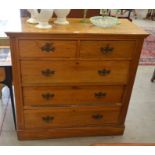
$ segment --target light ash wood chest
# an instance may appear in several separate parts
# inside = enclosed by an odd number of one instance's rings
[[[81,24],[79,19],[71,19],[69,25],[65,26],[61,26],[53,25],[53,28],[49,30],[38,30],[32,25],[26,23],[24,18],[22,24],[22,30],[18,32],[8,32],[7,34],[10,38],[12,59],[13,63],[13,72],[16,103],[17,125],[17,132],[18,138],[22,140],[27,139],[36,139],[62,137],[104,135],[116,135],[123,134],[125,126],[125,120],[133,85],[143,41],[148,34],[128,21],[122,19],[121,24],[114,27],[106,29],[98,28],[90,24]]]

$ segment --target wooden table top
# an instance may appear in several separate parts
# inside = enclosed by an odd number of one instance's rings
[[[95,26],[89,22],[87,23],[82,23],[80,18],[72,18],[68,19],[70,23],[71,24],[65,25],[58,25],[53,23],[53,21],[54,19],[49,22],[52,24],[52,28],[48,29],[40,29],[36,28],[34,24],[30,24],[26,22],[27,18],[22,18],[20,23],[21,25],[19,30],[15,32],[16,31],[12,32],[10,29],[9,34],[10,32],[13,33],[41,33],[62,34],[83,34],[104,34],[121,35],[148,35],[148,33],[143,30],[144,29],[138,27],[134,24],[126,19],[119,19],[121,23],[118,25],[114,26],[110,28],[102,28]]]
[[[146,32],[141,28],[140,28],[126,19],[119,19],[121,23],[121,24],[114,26],[111,28],[103,28],[97,27],[90,23],[91,22],[86,23],[82,23],[81,20],[83,19],[76,18],[72,18],[68,19],[70,23],[69,25],[58,25],[53,23],[53,20],[55,19],[51,19],[50,23],[52,24],[52,28],[50,29],[40,29],[36,28],[34,24],[30,24],[26,22],[27,18],[20,18],[20,15],[18,14],[17,13],[16,18],[12,19],[8,19],[5,29],[0,31],[0,46],[8,46],[9,44],[9,39],[5,33],[5,32],[9,32],[9,34],[13,33],[17,33],[17,34],[22,32],[23,33],[45,33],[60,34],[58,33],[64,34],[68,33],[75,34],[106,34],[104,35],[109,34],[116,35],[114,34],[125,35],[141,35],[146,36],[149,34]],[[1,25],[2,21],[1,23],[0,21],[0,27]]]

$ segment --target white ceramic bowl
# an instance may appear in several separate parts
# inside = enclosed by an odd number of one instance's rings
[[[99,27],[108,28],[113,26],[119,24],[119,20],[117,18],[108,16],[103,16],[105,17],[101,16],[95,16],[90,18],[90,22],[94,25]]]

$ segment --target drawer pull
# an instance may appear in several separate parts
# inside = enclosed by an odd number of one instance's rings
[[[55,71],[48,69],[44,70],[41,71],[42,75],[49,77],[50,76],[54,74],[55,72]]]
[[[42,46],[41,49],[42,51],[49,52],[54,52],[55,50],[55,46],[54,48],[53,43],[44,43],[46,44]]]
[[[106,47],[101,47],[100,49],[103,54],[108,54],[112,52],[113,52],[114,48],[109,46],[109,44],[107,44]]]
[[[47,123],[51,122],[54,118],[53,116],[46,116],[41,118],[43,119],[42,120]]]
[[[56,95],[49,93],[45,93],[47,94],[42,94],[42,97],[47,100],[49,100],[55,96]]]
[[[103,115],[99,114],[94,114],[96,115],[92,115],[92,118],[96,120],[99,120],[103,118]]]
[[[104,76],[110,74],[111,71],[110,70],[102,69],[103,70],[98,70],[98,74]]]
[[[96,98],[99,98],[107,96],[105,95],[107,94],[102,92],[98,92],[94,94]]]

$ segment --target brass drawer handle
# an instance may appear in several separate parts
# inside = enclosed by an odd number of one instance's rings
[[[96,120],[99,120],[103,118],[103,115],[99,114],[96,114],[92,115],[92,118]]]
[[[96,98],[101,98],[106,96],[106,93],[100,92],[98,92],[94,94]]]
[[[48,69],[43,70],[41,71],[42,75],[49,77],[50,76],[54,74],[55,72],[55,71]]]
[[[111,48],[109,44],[107,44],[106,47],[101,47],[100,50],[103,54],[108,54],[112,52],[113,52],[114,48],[112,46]]]
[[[53,121],[54,117],[52,116],[44,116],[46,117],[42,117],[42,120],[47,123],[51,123],[49,122]]]
[[[42,97],[47,100],[53,99],[52,98],[56,95],[49,93],[44,93],[46,94],[42,94]]]
[[[54,48],[53,43],[44,43],[46,44],[42,46],[41,49],[42,51],[49,52],[54,52],[55,50],[55,46]]]
[[[98,70],[98,74],[102,76],[104,76],[110,74],[111,71],[106,69],[101,69],[103,70]]]

